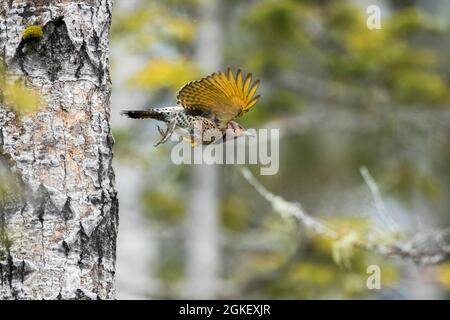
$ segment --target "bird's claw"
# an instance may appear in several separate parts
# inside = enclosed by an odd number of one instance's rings
[[[157,127],[158,131],[162,137],[164,137],[165,133],[158,124]]]
[[[157,128],[162,137],[155,145],[154,143],[154,147],[156,147],[163,143],[165,143],[170,136],[171,136],[174,131],[176,126],[176,122],[175,122],[168,124],[166,131],[164,131],[159,127],[161,126],[157,125]]]

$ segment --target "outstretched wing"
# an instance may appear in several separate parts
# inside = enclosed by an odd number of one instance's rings
[[[252,73],[248,74],[244,79],[240,69],[235,76],[228,67],[227,73],[222,72],[214,73],[200,80],[190,82],[183,87],[179,92],[177,98],[177,103],[185,108],[197,110],[212,114],[218,121],[220,126],[224,126],[236,117],[250,110],[256,103],[259,97],[255,95],[257,89],[259,84],[259,80],[252,83]]]

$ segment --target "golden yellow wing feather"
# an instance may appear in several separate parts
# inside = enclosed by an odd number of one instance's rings
[[[244,80],[241,70],[237,70],[236,77],[228,67],[227,73],[222,72],[214,73],[200,80],[190,82],[183,87],[179,92],[177,98],[177,103],[187,109],[193,109],[213,114],[219,122],[219,125],[224,126],[237,116],[250,110],[257,102],[259,95],[255,96],[259,84],[259,80],[252,83],[252,74],[248,74]]]

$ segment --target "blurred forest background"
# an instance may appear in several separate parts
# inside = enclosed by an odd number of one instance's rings
[[[204,167],[189,165],[175,166],[170,160],[171,142],[157,148],[152,148],[159,136],[153,121],[134,121],[119,116],[120,110],[174,105],[177,91],[186,82],[227,67],[240,68],[261,80],[261,98],[255,108],[238,121],[249,128],[280,128],[280,172],[273,176],[259,176],[259,166],[250,167],[257,178],[271,191],[289,201],[299,201],[308,212],[342,233],[358,237],[373,232],[386,242],[449,227],[450,220],[450,3],[445,0],[369,1],[289,0],[229,0],[115,0],[112,32],[112,118],[115,141],[115,164],[120,202],[120,223],[117,260],[118,298],[264,298],[285,299],[332,298],[441,299],[450,297],[450,262],[432,266],[419,266],[408,260],[395,259],[350,248],[343,240],[338,243],[319,236],[290,219],[285,219],[273,211],[271,207],[240,174],[237,166],[229,165]],[[366,166],[379,186],[389,219],[380,219],[371,194],[360,173],[361,166]],[[366,7],[371,4],[380,5],[382,18],[380,30],[368,30]],[[373,263],[381,267],[381,290],[368,290],[366,268]]]

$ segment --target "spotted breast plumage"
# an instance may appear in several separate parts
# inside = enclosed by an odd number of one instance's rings
[[[247,131],[233,119],[249,111],[256,103],[260,96],[255,95],[260,81],[253,81],[251,72],[244,78],[241,69],[235,74],[228,68],[227,72],[217,72],[199,80],[189,82],[180,89],[177,98],[177,105],[173,106],[143,110],[136,110],[122,111],[123,115],[133,119],[153,119],[167,123],[167,129],[164,131],[158,126],[162,138],[155,146],[167,141],[173,132],[177,132],[193,145],[200,144],[209,144],[213,142],[222,141],[246,135]]]

